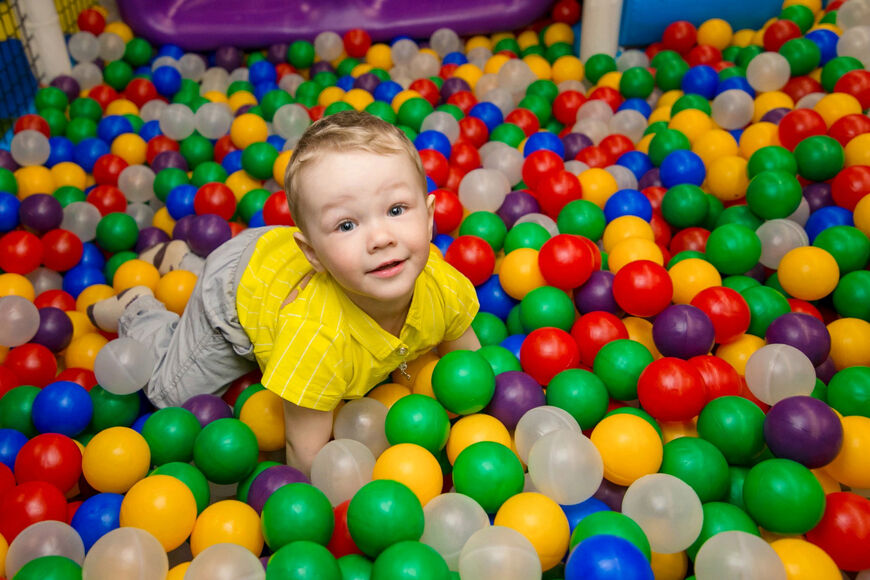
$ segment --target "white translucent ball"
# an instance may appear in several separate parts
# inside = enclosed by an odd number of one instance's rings
[[[316,36],[314,42],[315,53],[324,61],[333,61],[340,57],[344,49],[342,37],[333,31],[323,31]]]
[[[421,131],[432,130],[437,131],[443,134],[447,137],[451,144],[455,143],[460,134],[459,122],[451,115],[443,111],[434,111],[425,117],[421,125]]]
[[[490,90],[482,97],[481,101],[495,104],[500,110],[503,116],[506,117],[515,107],[514,99],[512,94],[507,88],[497,87]]]
[[[525,223],[535,223],[545,228],[551,237],[559,234],[557,223],[550,217],[540,213],[530,213],[524,215],[517,219],[514,225]]]
[[[579,175],[589,169],[589,167],[586,163],[579,161],[575,160],[571,160],[564,163],[565,170],[570,172],[579,177]]]
[[[411,58],[409,65],[411,74],[414,78],[424,78],[437,75],[440,69],[440,62],[437,57],[427,52],[419,52]]]
[[[493,53],[487,46],[480,46],[473,49],[466,54],[469,63],[473,64],[482,70],[485,66],[486,62],[492,57]]]
[[[777,52],[765,52],[753,58],[749,63],[746,69],[746,78],[750,85],[757,91],[762,92],[775,91],[780,89],[789,81],[791,74],[790,65],[785,57]]]
[[[193,560],[184,575],[185,580],[265,580],[266,572],[260,560],[248,549],[238,544],[228,543],[219,543],[211,545],[198,554]]]
[[[617,68],[620,71],[624,71],[634,67],[648,67],[650,63],[649,57],[647,55],[644,51],[636,49],[625,50],[616,60]]]
[[[162,111],[169,105],[165,101],[154,99],[145,103],[140,109],[139,115],[145,123],[155,120],[159,120]]]
[[[808,220],[811,212],[810,211],[809,203],[805,197],[802,197],[797,209],[785,219],[795,222],[803,228]]]
[[[294,73],[290,73],[283,76],[278,83],[279,88],[288,92],[290,95],[295,97],[297,89],[305,80],[301,75]]]
[[[765,222],[755,231],[761,242],[762,252],[759,260],[765,267],[777,269],[783,256],[793,249],[809,245],[809,238],[803,227],[788,219],[774,219]]]
[[[237,81],[247,82],[249,79],[249,69],[246,67],[240,67],[233,70],[229,75],[228,79],[231,84]]]
[[[29,280],[33,286],[36,297],[43,292],[50,290],[58,290],[62,289],[63,282],[63,278],[61,274],[45,267],[39,267],[24,276]]]
[[[632,170],[620,165],[610,165],[604,169],[613,176],[617,183],[618,190],[627,189],[638,189],[638,181]]]
[[[38,331],[40,320],[39,310],[31,301],[19,296],[9,295],[0,297],[0,345],[8,348],[19,346],[29,342]]]
[[[854,27],[861,26],[870,25],[870,0],[851,0],[841,5],[837,12],[837,25],[845,31]]]
[[[795,106],[796,109],[801,108],[805,108],[810,109],[814,108],[819,101],[826,96],[826,93],[818,92],[814,92],[806,95],[799,99]]]
[[[9,545],[5,560],[6,577],[12,578],[28,563],[37,558],[49,556],[61,556],[67,558],[80,565],[82,564],[85,556],[84,544],[78,532],[66,523],[52,520],[47,520],[31,524],[19,533]]]
[[[485,94],[499,87],[498,78],[496,74],[488,73],[483,75],[479,78],[472,91],[475,96],[479,99],[482,99]]]
[[[179,69],[183,78],[199,82],[206,70],[207,65],[205,61],[200,55],[193,53],[187,53],[178,60]]]
[[[168,557],[160,542],[151,534],[143,529],[131,527],[121,527],[108,532],[97,540],[86,554],[82,568],[82,580],[95,580],[133,578],[143,580],[157,580],[164,579],[168,571]]]
[[[102,70],[93,62],[81,62],[72,67],[71,75],[79,84],[81,90],[87,90],[94,87],[102,82]]]
[[[495,141],[489,141],[480,148],[481,164],[483,168],[498,171],[506,178],[511,186],[517,184],[522,178],[522,171],[523,155],[518,149],[511,147],[507,144]]]
[[[51,150],[50,144],[48,138],[41,132],[34,130],[23,130],[14,135],[11,141],[10,152],[14,160],[21,166],[41,166],[48,160]]]
[[[104,62],[108,62],[118,60],[122,58],[126,49],[126,45],[123,39],[117,34],[109,32],[104,32],[98,36],[99,44],[99,56]]]
[[[609,123],[610,119],[614,116],[614,112],[610,106],[602,100],[595,99],[586,101],[577,111],[576,121],[587,119],[597,120],[605,123]]]
[[[94,372],[97,382],[108,392],[119,395],[131,394],[138,391],[145,386],[151,377],[156,363],[153,353],[140,342],[134,339],[125,337],[119,337],[109,342],[99,350],[94,362]]]
[[[96,228],[102,216],[98,209],[93,205],[85,201],[78,201],[69,204],[63,210],[63,218],[60,227],[73,233],[83,242],[89,242],[96,238]]]
[[[463,42],[454,30],[447,28],[439,28],[430,36],[430,47],[443,58],[446,55],[452,52],[461,51],[463,46]]]
[[[558,407],[546,405],[533,408],[528,411],[520,418],[515,430],[515,443],[518,455],[523,462],[528,464],[530,450],[538,440],[549,433],[557,430],[564,429],[575,434],[582,434],[579,425],[572,415]]]
[[[370,398],[361,398],[349,402],[342,407],[336,415],[333,430],[335,439],[352,439],[365,444],[376,459],[389,445],[385,433],[385,423],[387,411],[387,407],[378,401]]]
[[[71,57],[76,61],[80,63],[85,62],[93,62],[99,56],[100,48],[100,42],[94,34],[84,31],[79,31],[70,36],[68,43],[68,49]]]
[[[195,128],[200,134],[209,139],[219,139],[228,133],[233,120],[233,114],[229,107],[226,103],[212,102],[208,102],[199,107],[194,115],[194,120]]]
[[[816,379],[815,370],[811,362],[805,354],[796,348],[786,344],[769,344],[760,348],[749,357],[745,370],[745,377],[748,388],[757,398],[768,405],[772,405],[788,397],[804,395],[809,396],[814,389]]]
[[[153,171],[150,167],[143,165],[130,165],[122,170],[118,178],[118,187],[129,202],[145,202],[155,197],[153,186],[155,179],[155,175]]]
[[[146,203],[140,202],[135,202],[128,204],[125,213],[132,217],[136,223],[139,230],[141,230],[152,225],[155,211],[151,206]]]
[[[695,541],[700,533],[703,522],[703,512],[701,502],[693,488],[678,478],[667,474],[657,473],[644,476],[636,480],[630,485],[623,498],[622,513],[636,522],[644,532],[649,540],[651,549],[656,553],[669,554],[683,551]]]
[[[720,127],[726,130],[738,129],[744,127],[752,120],[754,112],[754,101],[752,97],[744,91],[737,89],[729,89],[721,93],[714,98],[712,105],[712,118]]]
[[[531,542],[519,532],[511,528],[500,526],[488,526],[477,531],[470,537],[461,550],[459,560],[459,573],[462,580],[531,580],[540,579],[542,574],[541,561]]]
[[[316,455],[313,461],[311,471],[311,483],[325,494],[333,506],[338,505],[347,500],[352,498],[360,488],[372,480],[375,458],[370,449],[364,444],[356,440],[339,438],[328,442]]]
[[[599,144],[604,138],[610,134],[610,130],[607,122],[594,118],[585,118],[577,121],[572,128],[571,132],[581,133],[590,138],[595,145]]]
[[[498,81],[498,85],[509,90],[513,93],[524,93],[530,84],[536,81],[537,77],[530,67],[525,61],[518,59],[513,59],[504,63],[497,73]]]
[[[461,550],[471,536],[479,530],[490,526],[489,518],[481,506],[474,500],[468,496],[456,493],[447,493],[435,497],[424,506],[425,527],[420,541],[436,550],[444,559],[450,570],[458,571]]]
[[[155,59],[151,64],[152,71],[156,70],[161,67],[168,66],[177,70],[181,72],[180,66],[178,60],[171,56],[165,55]]]
[[[560,428],[539,437],[528,452],[528,464],[530,479],[538,491],[562,505],[571,505],[582,502],[591,497],[600,487],[603,477],[603,461],[597,448],[586,436],[571,429]]]
[[[391,49],[391,55],[393,64],[396,65],[408,64],[419,51],[418,45],[412,39],[401,39],[392,44]]]
[[[610,133],[624,135],[636,143],[643,137],[643,134],[648,125],[646,117],[638,111],[629,109],[616,112],[608,122],[608,128]]]
[[[695,559],[695,575],[698,580],[719,580],[725,578],[738,578],[742,580],[786,580],[787,576],[784,565],[774,549],[760,537],[741,531],[726,531],[713,536],[702,545]]]
[[[499,171],[481,168],[470,171],[461,179],[458,191],[458,196],[464,208],[470,212],[481,211],[488,211],[495,212],[501,206],[511,187],[506,176]]]
[[[292,140],[295,144],[311,123],[310,117],[305,109],[300,105],[293,103],[282,105],[276,112],[273,117],[273,123],[276,133],[283,138],[287,140]]]
[[[223,67],[210,67],[203,74],[200,86],[200,94],[203,95],[208,92],[214,91],[221,92],[225,92],[229,85],[229,74]]]
[[[870,68],[870,24],[865,24],[846,29],[839,38],[837,45],[837,56],[851,56],[861,61],[865,68]]]
[[[161,132],[166,136],[177,141],[183,140],[191,135],[195,129],[195,116],[193,111],[186,105],[178,103],[168,105],[162,112],[159,122]]]

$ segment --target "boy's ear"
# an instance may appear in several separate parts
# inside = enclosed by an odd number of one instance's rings
[[[434,224],[434,213],[435,195],[427,194],[426,197],[426,202],[428,217],[427,221],[428,225],[428,236],[431,241],[432,237]]]
[[[294,234],[294,239],[301,250],[307,259],[311,264],[315,271],[319,272],[325,270],[315,251],[303,233],[300,231],[295,233]]]

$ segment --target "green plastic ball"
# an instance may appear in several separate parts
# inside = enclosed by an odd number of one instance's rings
[[[568,369],[555,375],[547,386],[546,395],[547,405],[558,407],[570,413],[578,423],[582,430],[587,430],[592,428],[606,415],[609,402],[609,393],[603,381],[593,373],[582,369]]]
[[[825,508],[825,494],[820,483],[808,468],[794,461],[787,459],[769,459],[752,467],[746,477],[744,484],[744,501],[749,515],[763,528],[776,533],[789,534],[803,534],[817,525],[821,519]]]
[[[748,66],[752,59],[764,52],[763,46],[751,44],[742,48],[738,54],[735,64],[744,69]]]
[[[702,252],[695,251],[691,250],[688,250],[677,253],[667,262],[666,268],[669,270],[675,265],[684,260],[691,259],[701,259],[706,261],[706,255]]]
[[[38,434],[32,422],[32,409],[34,400],[41,390],[33,386],[24,385],[10,389],[0,400],[0,428],[13,429],[22,433],[29,438],[33,438]]]
[[[779,170],[763,171],[752,178],[747,188],[746,197],[747,204],[754,214],[765,219],[778,219],[788,217],[799,207],[802,197],[802,188],[796,177],[788,172]]]
[[[436,457],[447,443],[450,429],[450,422],[446,411],[436,400],[428,396],[420,394],[410,394],[399,399],[388,410],[385,422],[385,431],[387,439],[391,445],[410,443],[423,447]]]
[[[606,220],[603,210],[595,204],[587,200],[575,200],[566,204],[558,214],[557,225],[560,233],[580,235],[594,241],[600,240],[606,226]]]
[[[153,55],[153,48],[149,42],[145,39],[140,37],[135,37],[127,42],[123,58],[133,67],[139,67],[147,64],[151,59]]]
[[[201,187],[207,183],[218,182],[222,183],[226,181],[228,174],[226,170],[221,164],[214,161],[204,161],[197,166],[192,173],[191,183],[197,187]]]
[[[341,112],[346,111],[350,111],[354,110],[353,106],[343,101],[336,101],[327,106],[324,111],[324,116],[329,116]]]
[[[366,106],[365,111],[383,120],[392,124],[395,124],[397,120],[397,116],[390,105],[382,101],[374,101]]]
[[[505,238],[507,234],[507,228],[504,222],[497,214],[487,211],[478,211],[470,214],[463,220],[459,230],[459,235],[473,235],[481,238],[489,244],[493,249],[496,254],[503,248]]]
[[[729,466],[729,490],[726,499],[728,503],[737,507],[745,511],[745,505],[743,499],[743,490],[746,476],[749,471],[749,467],[733,466]]]
[[[617,70],[617,66],[613,57],[607,54],[599,53],[591,56],[586,60],[584,72],[585,77],[590,83],[595,84],[608,72],[612,72]]]
[[[256,178],[262,180],[269,179],[273,173],[273,167],[279,153],[273,145],[267,142],[259,142],[252,144],[245,148],[242,154],[242,167],[247,173]]]
[[[812,245],[823,249],[832,255],[837,262],[841,275],[858,270],[863,270],[870,262],[870,239],[860,230],[852,226],[839,225],[827,228],[817,235]]]
[[[702,503],[713,501],[718,501],[725,497],[728,489],[728,464],[722,453],[711,443],[704,439],[693,437],[680,437],[665,444],[663,448],[663,457],[660,472],[672,475],[682,480],[694,489]]]
[[[151,449],[152,464],[159,466],[165,463],[176,462],[189,462],[193,457],[194,443],[202,428],[200,422],[192,412],[180,407],[169,407],[155,411],[147,420],[142,429],[142,434]]]
[[[416,541],[422,536],[424,525],[424,516],[422,506],[416,495],[404,484],[391,480],[374,480],[363,486],[350,501],[347,513],[347,525],[352,539],[362,552],[371,557],[375,557],[388,547],[398,542],[408,540]]]
[[[705,250],[708,260],[723,274],[729,275],[745,273],[757,264],[761,254],[761,243],[755,231],[743,225],[732,223],[715,228],[709,236]]]
[[[432,387],[436,398],[447,410],[460,415],[472,414],[481,411],[490,401],[494,393],[495,385],[495,378],[489,363],[476,352],[465,350],[457,350],[447,354],[436,363],[432,376]]]
[[[214,156],[214,147],[210,140],[196,133],[181,141],[179,152],[185,159],[189,167],[194,168],[205,162],[213,160]]]
[[[749,307],[751,318],[747,333],[763,338],[770,324],[778,317],[791,311],[788,301],[780,292],[772,288],[758,285],[740,292]]]
[[[490,141],[495,141],[504,143],[514,148],[518,147],[527,137],[521,128],[513,123],[505,122],[495,127],[490,134]]]
[[[89,117],[73,117],[66,126],[65,135],[75,145],[88,138],[95,137],[97,130],[97,123]]]
[[[122,91],[132,79],[133,75],[133,71],[129,64],[121,59],[107,64],[104,69],[104,80],[106,84],[118,91]]]
[[[815,17],[812,10],[808,6],[797,4],[793,4],[782,9],[779,16],[780,20],[789,20],[797,24],[802,34],[806,34],[815,22]]]
[[[167,475],[174,477],[186,485],[194,496],[197,507],[197,512],[200,513],[210,505],[211,495],[209,484],[202,472],[194,466],[186,462],[170,462],[162,465],[153,470],[151,474]]]
[[[383,551],[376,559],[372,571],[372,580],[449,580],[449,569],[443,557],[433,548],[418,541],[403,541],[394,544]]]
[[[706,405],[698,417],[697,428],[700,437],[714,445],[731,465],[749,465],[764,447],[763,425],[765,416],[759,407],[746,398],[737,396],[723,396],[712,400]]]
[[[526,96],[533,95],[541,97],[550,103],[552,103],[559,94],[559,88],[552,80],[539,79],[532,82],[528,87],[526,91]]]
[[[527,93],[525,97],[518,103],[518,107],[527,109],[535,115],[541,126],[546,128],[551,119],[552,113],[552,108],[551,101],[539,94],[531,93]]]
[[[96,100],[89,97],[78,97],[71,103],[69,112],[71,120],[77,118],[87,118],[98,122],[103,116],[103,110],[101,106]]]
[[[648,348],[639,342],[627,339],[616,339],[604,344],[595,356],[593,363],[593,372],[604,384],[612,398],[622,401],[629,401],[637,398],[637,383],[641,373],[654,359]]]
[[[472,498],[488,513],[494,514],[505,501],[523,490],[524,484],[524,471],[519,459],[514,452],[503,444],[489,441],[480,441],[470,445],[460,452],[453,465],[453,479],[456,491]]]
[[[575,319],[575,310],[573,300],[563,290],[550,286],[541,286],[530,291],[520,302],[520,319],[524,329],[528,332],[545,327],[555,327],[569,332]]]
[[[623,72],[620,78],[619,89],[620,93],[626,98],[637,98],[646,99],[652,92],[655,86],[655,80],[652,74],[645,67],[637,66],[629,68]]]
[[[237,483],[246,477],[256,466],[259,450],[256,437],[251,428],[237,419],[226,418],[216,420],[205,426],[195,439],[193,454],[195,464],[210,481],[220,484]]]
[[[854,57],[850,56],[837,56],[828,61],[822,68],[820,83],[827,93],[834,92],[834,88],[838,80],[845,74],[854,70],[863,70],[864,66],[861,61]]]
[[[499,345],[494,344],[481,347],[477,352],[487,360],[496,376],[504,372],[511,371],[521,371],[522,369],[520,362],[509,350]]]
[[[660,166],[666,157],[675,150],[691,150],[691,145],[687,137],[681,131],[674,129],[666,129],[657,133],[650,142],[648,154],[651,162],[656,166]]]
[[[836,140],[826,135],[813,135],[804,139],[795,147],[794,154],[799,174],[806,179],[819,182],[834,178],[842,169],[845,162],[845,155],[842,145]]]
[[[400,107],[398,113],[398,122],[411,128],[416,132],[419,132],[423,121],[426,117],[434,111],[434,107],[425,99],[417,97],[406,100]]]
[[[54,191],[53,196],[64,207],[65,207],[72,203],[86,200],[86,196],[82,190],[73,186],[62,186]],[[0,190],[9,191],[1,188],[0,188]]]
[[[90,430],[97,431],[117,426],[130,427],[138,417],[140,406],[140,399],[138,393],[119,395],[106,391],[101,385],[95,385],[89,392],[93,407],[93,413],[90,425]]]
[[[779,52],[788,62],[792,76],[802,76],[808,74],[817,68],[821,60],[821,52],[817,44],[806,38],[792,38],[786,42],[780,47]]]
[[[55,109],[62,112],[66,110],[69,105],[69,100],[67,96],[63,91],[56,87],[50,86],[38,89],[34,98],[34,104],[38,112],[42,113],[45,109]]]
[[[65,135],[68,122],[65,114],[61,111],[57,109],[53,109],[49,108],[42,111],[40,115],[45,119],[49,126],[50,134],[53,137]]]
[[[749,229],[754,232],[764,222],[759,217],[755,215],[747,205],[737,205],[724,209],[715,222],[714,229],[729,224],[739,224]]]
[[[97,225],[96,232],[96,243],[102,249],[111,252],[117,252],[130,249],[134,246],[138,236],[138,227],[133,217],[124,213],[114,212],[103,216]]]
[[[504,245],[504,250],[506,254],[520,248],[530,248],[538,250],[550,239],[550,234],[544,227],[539,224],[530,222],[524,222],[513,226],[506,234]]]
[[[747,166],[747,175],[751,179],[763,172],[776,170],[785,171],[793,175],[797,175],[797,164],[793,154],[787,149],[781,146],[775,145],[770,145],[757,149],[750,157]]]
[[[260,106],[262,107],[265,120],[272,122],[275,112],[283,106],[294,102],[294,100],[290,94],[281,89],[274,89],[265,94],[260,102]]]
[[[680,89],[683,78],[690,67],[686,61],[679,57],[664,61],[660,68],[656,68],[655,81],[657,86],[664,92],[672,90]]]
[[[244,405],[251,396],[256,393],[266,389],[261,383],[253,383],[242,391],[237,398],[233,406],[234,417],[238,419],[240,416],[241,411]]]
[[[857,318],[870,322],[870,271],[864,270],[857,270],[842,276],[833,294],[833,301],[835,309],[843,317]]]
[[[712,115],[712,108],[709,100],[708,100],[701,95],[693,93],[689,93],[680,97],[671,107],[671,117],[684,110],[691,109],[699,110],[708,115]]]
[[[709,206],[707,196],[701,188],[693,184],[685,183],[674,186],[667,190],[662,200],[661,207],[662,214],[668,224],[681,229],[701,225],[707,217]]]
[[[14,577],[14,580],[81,580],[82,576],[82,570],[81,566],[71,559],[63,556],[54,555],[36,557],[30,560],[20,568]]]
[[[499,345],[508,335],[507,330],[504,322],[499,318],[493,314],[486,312],[479,312],[473,319],[471,326],[481,345],[486,346]]]
[[[314,47],[310,42],[302,40],[296,40],[287,48],[286,58],[289,63],[298,69],[307,69],[313,64],[315,56],[315,51]]]
[[[870,418],[870,367],[858,366],[851,366],[838,371],[831,379],[828,385],[827,400],[831,407],[845,416],[857,415]]]
[[[138,254],[133,251],[127,250],[125,251],[117,252],[108,259],[104,267],[104,275],[105,273],[109,285],[113,285],[114,276],[118,268],[124,263],[130,260],[138,258]]]
[[[157,198],[164,203],[170,191],[179,185],[190,183],[187,173],[181,169],[177,168],[166,168],[157,173],[154,182],[154,191]]]
[[[272,550],[276,550],[295,541],[311,541],[325,546],[330,540],[334,526],[334,514],[329,500],[323,492],[309,483],[290,483],[279,488],[270,495],[262,509],[261,524],[265,541]]]
[[[317,543],[308,541],[297,541],[284,546],[273,554],[269,560],[266,571],[266,580],[307,580],[311,579],[324,580],[342,580],[341,572],[337,560],[325,547]]]
[[[371,580],[372,576],[373,564],[368,558],[359,554],[348,554],[337,559],[342,576],[342,580]]]
[[[651,550],[648,538],[639,525],[629,517],[621,513],[613,511],[599,511],[590,514],[580,520],[573,531],[570,540],[570,548],[573,548],[586,539],[593,536],[604,534],[622,538],[631,543],[641,551],[648,560],[651,558]]]
[[[742,509],[729,503],[715,501],[702,504],[703,516],[703,522],[701,531],[697,539],[687,550],[688,555],[693,561],[701,546],[714,535],[727,531],[741,531],[760,537],[758,527],[749,515]]]

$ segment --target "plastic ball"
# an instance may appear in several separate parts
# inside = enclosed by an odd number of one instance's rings
[[[64,435],[53,433],[45,433],[35,437],[23,445],[16,456],[15,465],[15,478],[18,483],[23,483],[29,481],[41,481],[50,483],[65,493],[72,489],[78,481],[81,474],[81,453],[74,441]]]
[[[637,316],[648,317],[659,313],[670,303],[673,296],[673,284],[665,269],[660,265],[648,260],[638,260],[628,264],[617,272],[613,282],[613,296],[620,307],[628,313]]]
[[[94,543],[107,533],[119,527],[119,521],[120,507],[124,497],[120,494],[106,493],[98,493],[82,502],[71,520],[71,525],[80,535],[86,551],[90,550]]]
[[[82,542],[75,530],[64,522],[45,521],[32,524],[20,534],[10,543],[6,557],[6,572],[8,576],[22,578],[38,578],[38,569],[40,561],[54,558],[70,562],[70,568],[77,570],[84,557],[84,550]],[[55,568],[62,569],[63,565]],[[52,568],[49,564],[45,568]],[[58,569],[56,573],[61,574]]]
[[[821,520],[825,504],[824,493],[820,484],[807,468],[793,461],[786,459],[769,459],[758,464],[751,469],[745,478],[743,494],[748,513],[764,528],[777,533],[800,534],[809,531]]]
[[[867,448],[870,437],[870,419],[860,416],[848,416],[841,419],[843,431],[843,445],[837,457],[825,468],[827,472],[840,482],[853,488],[864,489],[870,486],[870,471],[858,459]]]
[[[355,494],[349,505],[347,520],[351,536],[356,544],[363,552],[371,557],[376,556],[391,545],[404,540],[417,540],[421,537],[424,527],[424,519],[422,507],[414,493],[401,483],[388,480],[376,480],[365,485]]]
[[[0,500],[0,534],[9,541],[14,542],[18,535],[32,524],[47,520],[66,520],[67,505],[62,492],[52,485],[45,482],[32,481],[21,483],[5,491]]]
[[[4,329],[0,333],[0,345],[7,347],[14,347],[22,345],[30,341],[36,334],[39,328],[40,320],[39,312],[31,301],[19,296],[11,295],[0,297],[0,319],[3,323],[0,328]]]
[[[798,247],[785,254],[780,262],[778,272],[780,282],[788,293],[794,297],[806,300],[816,300],[828,295],[834,290],[839,279],[840,273],[838,264],[831,254],[821,248],[813,247]]]
[[[151,460],[153,464],[158,466],[175,461],[189,462],[192,458],[194,442],[201,429],[200,424],[195,415],[186,409],[170,407],[155,412],[146,420],[141,433],[148,444],[151,452]]]
[[[764,434],[766,442],[775,456],[792,460],[800,463],[811,469],[827,465],[837,456],[843,441],[843,427],[831,408],[819,400],[805,396],[785,398],[772,406],[764,420]]]
[[[788,576],[796,579],[823,578],[835,579],[840,573],[832,558],[820,548],[804,540],[796,538],[784,538],[771,542],[771,546],[782,561]]]
[[[740,531],[725,531],[712,537],[701,547],[695,559],[696,576],[706,577],[710,575],[726,574],[730,576],[744,575],[748,577],[755,577],[782,580],[786,579],[786,572],[782,562],[771,546],[759,537]]]
[[[521,493],[512,497],[502,505],[495,517],[494,525],[507,527],[518,531],[532,543],[541,561],[542,569],[548,570],[554,566],[562,559],[568,546],[569,530],[567,519],[558,505],[551,499],[539,493]]]
[[[701,530],[703,515],[701,503],[693,489],[681,480],[667,474],[651,474],[640,478],[630,485],[623,499],[623,513],[636,522],[650,539],[650,547],[655,552],[670,554],[684,550],[694,542]]]
[[[354,440],[337,438],[324,446],[315,457],[311,470],[311,482],[326,494],[333,506],[337,505],[352,498],[359,489],[371,480],[375,461],[372,451],[362,443]]]
[[[620,485],[629,485],[642,476],[657,472],[662,463],[662,441],[653,427],[642,418],[632,415],[613,415],[603,419],[593,430],[590,439],[600,452],[604,465],[604,475],[607,480]]]
[[[450,569],[458,570],[460,552],[467,541],[476,531],[490,527],[489,519],[479,504],[467,496],[456,493],[448,493],[433,498],[424,508],[425,525],[420,541],[436,550],[444,559]]]
[[[82,578],[98,578],[107,576],[120,577],[133,575],[144,578],[165,578],[169,568],[167,555],[159,541],[146,531],[132,527],[123,527],[109,532],[100,538],[87,553],[82,566]]]
[[[55,432],[72,437],[84,430],[90,422],[93,410],[91,400],[86,390],[78,384],[67,381],[57,381],[45,386],[34,400],[32,415],[34,426],[40,432]]]
[[[186,485],[177,479],[166,475],[153,475],[134,484],[126,494],[120,508],[120,525],[136,527],[147,531],[160,541],[167,553],[179,546],[188,538],[193,528],[197,513],[196,503],[193,495]]]
[[[260,518],[254,509],[244,503],[234,500],[223,500],[212,504],[203,511],[196,520],[190,539],[190,548],[194,558],[208,548],[216,544],[227,543],[237,544],[245,548],[255,555],[261,554],[263,546],[263,536],[261,530]]]
[[[244,578],[248,580],[265,580],[265,572],[262,562],[249,551],[242,547],[234,544],[224,543],[214,545],[204,550],[189,564],[183,576],[192,580],[230,580],[236,578]],[[171,570],[167,580],[172,576]]]
[[[493,513],[510,497],[521,491],[523,487],[523,471],[519,460],[510,449],[501,444],[488,441],[481,441],[471,445],[461,452],[454,463],[453,477],[457,492],[470,496],[488,512]]]
[[[559,504],[568,505],[579,503],[591,497],[600,486],[603,475],[603,464],[598,450],[585,436],[569,430],[557,429],[539,438],[532,446],[528,453],[529,473],[536,489]]]
[[[815,386],[815,371],[811,362],[800,350],[785,344],[769,344],[753,353],[746,366],[746,378],[747,386],[754,395],[767,404],[774,404],[788,397],[800,395],[809,395]]]
[[[657,316],[653,326],[653,338],[657,348],[665,357],[676,357],[684,359],[707,354],[712,347],[715,334],[714,325],[705,312],[695,306],[684,304],[679,304],[668,307]]]
[[[405,484],[417,497],[423,506],[440,493],[442,486],[441,469],[436,458],[424,448],[410,443],[403,443],[389,447],[376,461],[373,473],[373,480],[388,479]]]
[[[138,481],[144,477],[150,464],[150,451],[147,443],[141,435],[131,429],[123,427],[113,427],[102,431],[94,436],[85,448],[82,461],[83,475],[91,486],[98,491],[113,493],[124,493]]]
[[[836,492],[827,495],[823,518],[816,527],[807,533],[807,540],[824,550],[834,561],[840,569],[852,571],[862,570],[870,566],[870,559],[864,547],[870,539],[866,525],[870,518],[870,500],[850,492]]]
[[[296,541],[312,541],[324,545],[328,542],[333,532],[334,522],[333,511],[329,501],[322,492],[310,484],[301,482],[283,484],[270,495],[262,509],[262,527],[265,540],[272,550],[277,550],[286,545]]]
[[[695,437],[680,437],[670,441],[664,445],[661,472],[669,474],[679,478],[693,488],[702,502],[716,501],[722,499],[727,492],[728,480],[728,465],[723,455],[711,442]]]
[[[494,575],[505,580],[519,580],[527,578],[535,578],[541,575],[541,562],[531,542],[524,536],[515,530],[501,526],[487,526],[474,533],[463,546],[459,556],[459,573],[464,580],[484,580]]]
[[[119,338],[110,342],[99,351],[94,362],[94,372],[97,377],[97,381],[113,394],[123,395],[135,392],[141,389],[151,377],[155,363],[151,354],[140,342],[130,338]]]
[[[433,389],[436,397],[449,411],[461,414],[468,414],[480,411],[488,404],[494,392],[495,384],[491,368],[485,359],[470,351],[454,351],[441,358],[435,367],[432,377]]]
[[[352,439],[364,443],[371,451],[376,458],[389,446],[385,433],[385,419],[388,410],[383,404],[373,399],[364,398],[352,401],[342,407],[336,416],[333,429],[334,436],[339,439],[343,438]]]

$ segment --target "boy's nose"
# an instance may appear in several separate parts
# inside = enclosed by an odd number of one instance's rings
[[[375,251],[395,244],[395,236],[391,228],[383,225],[379,225],[372,228],[369,238],[369,251]]]

